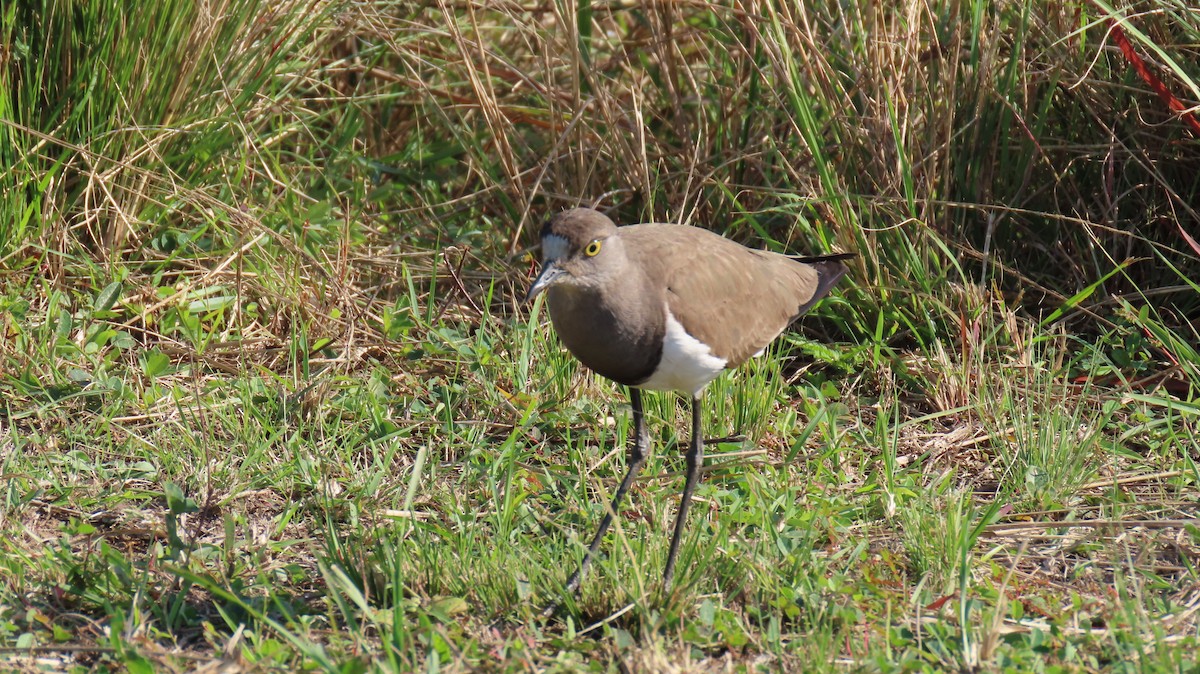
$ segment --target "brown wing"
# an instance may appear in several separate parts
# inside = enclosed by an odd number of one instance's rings
[[[847,269],[835,259],[805,263],[778,254],[750,249],[706,230],[686,226],[650,224],[629,227],[621,236],[629,242],[627,249],[631,255],[644,255],[643,268],[666,286],[668,307],[687,332],[709,346],[715,354],[727,360],[727,367],[735,367],[763,349],[797,317],[828,292]],[[662,241],[672,241],[672,249],[656,252],[657,246],[636,244],[645,236],[652,236],[659,246]]]

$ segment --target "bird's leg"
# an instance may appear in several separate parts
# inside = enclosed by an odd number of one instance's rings
[[[695,395],[692,400],[692,417],[693,427],[691,441],[686,457],[686,479],[663,576],[664,590],[670,590],[678,550],[691,500],[699,475],[700,467],[703,461],[703,450],[704,442],[701,432],[701,408],[700,395]]]
[[[623,497],[630,487],[637,474],[644,464],[649,451],[649,437],[645,424],[640,390],[631,387],[631,402],[634,427],[634,437],[629,445],[627,457],[627,472],[614,495],[609,508],[602,519],[598,529],[579,568],[567,581],[566,590],[569,594],[578,588],[583,575],[600,545],[618,510]],[[544,615],[548,616],[557,611],[558,602],[544,610]]]

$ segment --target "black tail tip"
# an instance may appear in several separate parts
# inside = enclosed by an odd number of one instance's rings
[[[805,257],[800,257],[794,258],[799,262],[810,264],[825,262],[839,262],[855,258],[859,254],[852,252],[846,253],[838,253]]]

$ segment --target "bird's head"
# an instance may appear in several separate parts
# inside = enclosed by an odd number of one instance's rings
[[[617,270],[624,256],[616,225],[604,214],[588,208],[575,208],[555,215],[546,222],[541,231],[541,240],[543,267],[524,299],[527,303],[547,288],[558,285],[582,288],[602,286]]]

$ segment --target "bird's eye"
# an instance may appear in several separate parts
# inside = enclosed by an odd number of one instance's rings
[[[601,248],[601,241],[597,239],[592,241],[586,246],[584,250],[584,254],[589,257],[593,257],[599,253]]]

